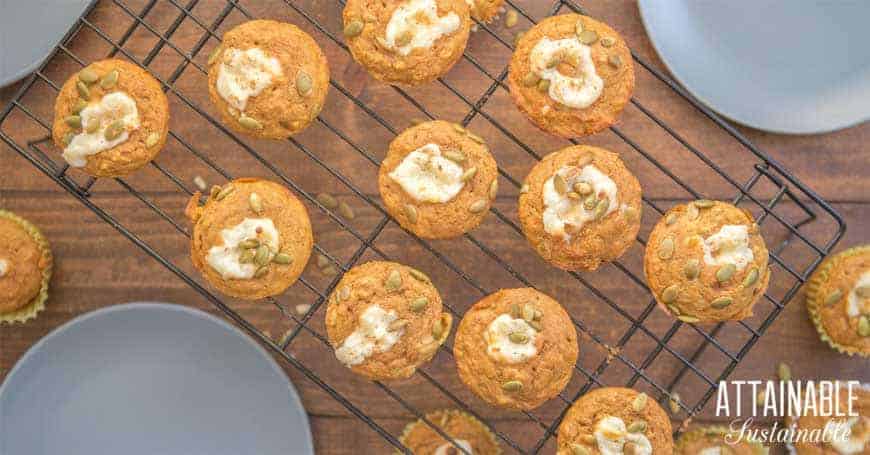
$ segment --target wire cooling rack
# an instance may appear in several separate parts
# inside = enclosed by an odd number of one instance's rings
[[[645,190],[644,226],[636,246],[623,258],[592,273],[565,273],[547,266],[530,253],[519,229],[514,204],[522,175],[545,153],[565,145],[531,128],[511,106],[505,82],[515,29],[480,23],[457,70],[427,87],[410,89],[359,83],[368,77],[351,61],[341,33],[341,0],[318,1],[242,2],[234,0],[115,0],[92,3],[47,60],[0,113],[0,139],[275,352],[294,369],[399,450],[410,453],[398,440],[404,422],[395,423],[383,416],[395,412],[422,420],[446,437],[424,414],[437,408],[459,408],[486,423],[506,449],[526,454],[555,447],[555,433],[571,402],[594,386],[623,385],[643,390],[674,411],[673,417],[685,424],[702,410],[720,382],[729,375],[844,232],[843,219],[822,199],[661,72],[636,55],[639,89],[620,121],[600,142],[620,153],[641,180]],[[438,285],[461,289],[444,299],[456,322],[474,301],[500,287],[532,286],[557,297],[567,308],[581,337],[581,359],[566,390],[541,408],[521,414],[494,410],[475,398],[456,379],[450,340],[409,382],[371,383],[355,378],[333,360],[322,323],[324,303],[343,273],[367,258],[395,260],[426,270]],[[286,294],[257,306],[271,310],[265,317],[247,304],[223,297],[205,286],[183,253],[190,233],[181,211],[198,175],[217,185],[238,176],[260,176],[283,182],[305,201],[315,225],[319,268],[312,265]],[[697,326],[676,321],[657,310],[642,277],[641,255],[650,227],[671,203],[703,197],[727,198],[753,212],[771,248],[772,285],[751,319],[737,323]],[[307,131],[280,144],[240,137],[220,123],[207,98],[205,60],[227,28],[257,16],[285,20],[306,29],[324,47],[334,72],[326,109]],[[412,123],[414,117],[452,119],[486,137],[499,164],[502,193],[481,228],[453,241],[426,242],[402,230],[379,203],[372,181],[389,139]],[[175,119],[184,117],[183,127],[174,121],[166,148],[151,165],[126,178],[95,180],[66,165],[50,139],[53,99],[61,83],[82,66],[108,55],[127,59],[149,70],[164,85]],[[654,101],[663,95],[693,112],[704,133],[692,139],[664,120],[670,114],[639,101],[647,95]],[[516,10],[525,29],[545,16],[584,10],[570,0],[548,4],[507,0],[507,7]],[[663,136],[672,144],[668,155],[645,146],[644,137]],[[316,194],[328,188],[347,204],[337,208]],[[704,153],[704,145],[714,142],[728,154]],[[132,209],[111,214],[109,203]],[[316,268],[337,270],[335,275],[319,273]],[[285,333],[276,342],[270,331]]]

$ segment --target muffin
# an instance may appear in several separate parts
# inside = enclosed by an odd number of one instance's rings
[[[330,74],[326,57],[312,37],[294,25],[270,20],[253,20],[238,25],[224,34],[222,44],[214,50],[208,60],[208,80],[210,97],[227,125],[234,130],[254,137],[275,139],[286,138],[306,128],[322,109],[328,91]]]
[[[863,245],[848,249],[826,259],[809,280],[807,286],[806,301],[808,312],[822,340],[838,351],[850,355],[858,354],[863,357],[870,357],[870,245]]]
[[[440,295],[427,276],[416,269],[397,263],[382,261],[374,261],[357,266],[345,273],[329,299],[326,314],[326,327],[329,340],[335,350],[336,358],[353,372],[374,380],[409,378],[420,365],[430,360],[449,335],[453,317],[443,311]]]
[[[644,260],[644,271],[650,289],[656,300],[663,309],[684,322],[713,322],[744,319],[752,315],[752,308],[767,288],[770,275],[768,264],[768,252],[758,226],[750,213],[726,202],[702,200],[675,206],[666,212],[653,229],[647,242]]]
[[[790,453],[800,455],[870,455],[870,385],[855,386],[852,391],[857,398],[852,407],[853,416],[848,416],[848,386],[841,381],[839,391],[839,399],[835,401],[839,407],[832,415],[838,414],[847,416],[843,417],[829,416],[809,415],[796,418],[790,417],[786,419],[786,427],[795,427],[797,431],[804,430],[808,432],[826,430],[827,434],[840,436],[831,438],[826,442],[804,439],[787,446]]]
[[[473,20],[487,23],[498,16],[500,8],[501,8],[505,0],[465,0],[469,7],[471,16]]]
[[[20,217],[8,211],[0,210],[0,324],[7,323],[24,322],[35,317],[43,309],[48,296],[48,287],[52,272],[53,258],[47,241],[37,227]]]
[[[521,410],[531,410],[561,392],[570,380],[579,352],[576,332],[569,316],[556,300],[531,288],[501,290],[485,297],[468,310],[461,321],[455,339],[454,354],[460,378],[476,395],[492,405]]]
[[[126,175],[144,166],[154,159],[165,143],[168,132],[169,112],[168,102],[159,82],[147,72],[134,64],[118,59],[108,59],[93,62],[68,79],[61,88],[55,102],[52,134],[55,145],[63,151],[62,156],[71,167],[78,168],[95,177],[117,177]]]
[[[308,214],[303,204],[284,186],[267,180],[245,178],[232,181],[222,187],[213,187],[210,195],[200,207],[200,192],[195,193],[188,204],[186,214],[193,224],[191,239],[191,258],[194,265],[213,286],[225,294],[242,299],[252,300],[280,294],[296,281],[303,271],[311,253],[313,237]]]
[[[578,14],[551,16],[541,21],[519,39],[510,63],[508,82],[511,94],[517,106],[539,128],[556,135],[569,138],[593,134],[612,125],[631,97],[635,80],[631,53],[621,36],[605,24]]]
[[[466,130],[459,125],[442,121],[429,121],[405,130],[393,140],[379,170],[379,191],[387,210],[401,226],[422,238],[441,239],[456,237],[477,227],[484,218],[497,194],[498,188],[498,171],[497,166],[482,138]]]
[[[459,410],[439,410],[424,415],[427,420],[453,439],[456,444],[468,452],[477,455],[500,455],[502,451],[494,436],[487,426],[472,416]],[[462,453],[421,419],[407,425],[399,441],[416,455],[445,455]]]
[[[574,402],[566,414],[558,430],[557,443],[559,455],[572,455],[585,453],[672,454],[674,449],[671,424],[667,414],[655,401],[644,394],[628,388],[605,387],[590,391]]]
[[[529,173],[521,189],[519,199],[519,215],[524,235],[538,254],[549,263],[566,270],[596,270],[601,263],[616,260],[633,244],[640,226],[642,205],[640,184],[633,174],[626,168],[617,154],[597,147],[578,145],[565,148],[544,157]]]
[[[353,57],[361,65],[376,79],[390,84],[418,85],[429,82],[447,73],[463,54],[470,32],[471,20],[467,0],[386,0],[375,2],[367,0],[348,0],[343,12],[344,35]]]
[[[726,427],[711,426],[692,430],[682,434],[676,443],[674,455],[705,455],[709,454],[730,455],[766,455],[770,452],[763,444],[740,437],[739,433],[730,432]]]

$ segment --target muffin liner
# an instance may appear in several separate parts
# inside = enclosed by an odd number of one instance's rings
[[[865,245],[851,248],[843,251],[827,259],[814,273],[806,285],[806,305],[809,316],[819,335],[820,339],[837,352],[851,356],[858,355],[866,358],[870,358],[870,351],[863,351],[860,349],[852,346],[842,345],[834,341],[825,330],[819,310],[824,306],[824,298],[819,293],[822,286],[828,281],[829,275],[834,266],[840,261],[847,258],[862,254],[870,254],[870,246]]]
[[[435,411],[426,414],[425,416],[433,425],[437,425],[442,415],[451,415],[463,416],[475,424],[490,440],[496,448],[495,455],[500,455],[502,451],[495,436],[488,427],[473,416],[465,412],[454,409],[445,409],[441,410]],[[418,425],[429,426],[420,419],[406,425],[399,440],[403,445],[406,445],[406,439]],[[397,454],[402,453],[397,450]]]
[[[798,455],[797,448],[790,442],[786,442],[784,445],[789,455]],[[866,391],[870,392],[870,383],[862,383],[860,388]],[[785,419],[786,427],[791,426],[791,417]]]
[[[37,244],[42,253],[42,258],[46,262],[46,266],[42,273],[42,278],[39,292],[35,298],[29,303],[23,307],[11,312],[5,313],[0,313],[0,326],[4,323],[12,324],[15,323],[22,323],[35,318],[37,314],[45,308],[45,303],[48,297],[49,282],[52,274],[53,262],[53,257],[48,242],[37,227],[26,220],[11,212],[0,209],[0,217],[8,219],[13,221],[20,225],[24,231],[28,233]]]
[[[724,436],[732,432],[727,428],[723,426],[705,426],[688,431],[682,434],[676,442],[674,453],[679,453],[679,451],[684,444],[703,438],[706,436],[711,434]],[[746,441],[752,448],[754,455],[765,455],[769,454],[769,448],[758,442],[752,441]]]

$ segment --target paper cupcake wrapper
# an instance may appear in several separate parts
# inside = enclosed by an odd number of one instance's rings
[[[447,414],[462,416],[466,418],[478,426],[481,432],[487,436],[496,448],[495,455],[500,455],[502,451],[495,436],[486,425],[473,416],[465,412],[454,409],[444,409],[427,413],[424,417],[436,426],[441,416]],[[406,442],[407,438],[418,425],[429,427],[426,423],[419,419],[406,425],[399,440],[403,445],[407,445]],[[402,454],[398,450],[396,454]]]
[[[786,441],[785,445],[787,452],[791,455],[798,455],[798,452],[796,448],[792,443]],[[866,391],[870,391],[870,383],[862,383],[860,388]],[[790,418],[786,418],[786,426],[790,426]]]
[[[679,450],[683,444],[697,440],[711,434],[719,435],[723,436],[732,432],[727,428],[723,426],[705,426],[688,431],[682,434],[676,443],[675,453],[679,453]],[[752,448],[754,455],[769,455],[769,448],[758,442],[750,441],[746,441]]]
[[[45,308],[45,303],[48,297],[49,282],[52,274],[53,264],[53,258],[49,244],[38,228],[26,220],[11,212],[0,209],[0,218],[5,218],[13,221],[20,225],[37,244],[43,256],[46,266],[42,273],[42,278],[39,292],[33,300],[23,307],[14,311],[6,313],[0,313],[0,326],[4,323],[22,323],[34,318]]]
[[[870,357],[870,352],[864,351],[853,346],[842,345],[833,340],[825,330],[819,310],[824,304],[824,298],[819,293],[821,287],[828,279],[833,266],[843,259],[862,254],[870,254],[870,246],[866,245],[848,249],[828,258],[814,273],[806,285],[806,304],[809,316],[819,335],[820,339],[836,351],[850,356],[857,355],[867,358]]]

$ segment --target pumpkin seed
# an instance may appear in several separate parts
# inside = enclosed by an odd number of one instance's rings
[[[216,46],[211,52],[208,57],[207,61],[207,65],[210,66],[215,63],[219,55],[221,50],[221,46]]]
[[[528,184],[523,184],[520,189],[520,194],[527,194],[530,188]]]
[[[719,268],[716,273],[716,278],[718,282],[723,283],[731,279],[736,271],[736,264],[728,263]]]
[[[433,326],[432,330],[432,334],[435,339],[440,339],[444,332],[445,327],[442,321],[438,319]]]
[[[247,129],[262,129],[262,124],[255,119],[242,114],[238,119],[238,123],[243,127]]]
[[[669,213],[665,218],[665,222],[667,226],[671,226],[672,225],[677,221],[678,217],[679,216],[675,213]]]
[[[540,322],[535,320],[530,320],[532,321],[527,321],[527,324],[533,328],[536,332],[540,332],[544,329],[543,328]]]
[[[104,134],[107,141],[112,141],[118,138],[124,131],[124,124],[122,120],[115,120],[105,129]]]
[[[576,167],[581,168],[581,169],[590,164],[593,162],[593,157],[592,155],[587,153],[578,158],[574,165]]]
[[[518,46],[519,42],[525,34],[526,32],[524,31],[520,31],[522,32],[518,32],[514,37],[513,42],[514,47]]]
[[[536,73],[530,72],[524,76],[523,81],[523,85],[527,87],[531,87],[537,85],[538,83],[541,79]]]
[[[780,380],[785,382],[790,381],[792,376],[791,369],[789,365],[783,362],[778,365],[778,376]]]
[[[402,329],[408,325],[409,321],[404,319],[398,319],[389,324],[388,329],[390,331],[397,331]]]
[[[525,304],[522,308],[522,317],[526,322],[534,320],[534,314],[535,314],[533,306],[529,304]]]
[[[675,305],[674,305],[668,304],[670,305],[666,305],[666,306],[671,313],[675,316],[679,316],[681,313],[680,309]]]
[[[596,42],[599,37],[598,33],[593,30],[584,30],[578,34],[578,38],[580,42],[586,45],[590,45]]]
[[[622,64],[622,60],[620,56],[615,54],[610,56],[609,55],[608,62],[612,67],[616,68],[620,68]]]
[[[468,210],[472,213],[479,213],[484,211],[487,207],[487,201],[483,199],[481,199],[474,202],[469,206]]]
[[[510,313],[512,318],[516,319],[520,319],[522,314],[520,306],[516,303],[512,303],[510,309]]]
[[[629,221],[633,221],[637,218],[638,210],[631,206],[626,206],[623,212],[624,217]]]
[[[518,344],[525,344],[529,341],[529,337],[525,334],[520,332],[513,332],[509,334],[509,338],[511,342]]]
[[[348,38],[353,38],[360,35],[362,32],[364,27],[364,23],[359,20],[351,20],[344,28],[344,35]]]
[[[502,384],[502,390],[509,392],[516,392],[520,391],[523,387],[523,383],[521,381],[514,380],[508,381]]]
[[[632,402],[632,407],[635,412],[639,412],[643,411],[646,406],[648,400],[648,396],[644,393],[639,393]]]
[[[296,79],[296,87],[298,94],[304,97],[311,93],[313,86],[313,80],[311,76],[306,72],[304,70],[300,70],[297,74]]]
[[[578,194],[582,196],[586,196],[592,193],[593,187],[587,182],[576,182],[573,186],[574,191]]]
[[[594,194],[592,194],[585,200],[583,205],[584,209],[591,211],[592,210],[596,207],[598,202]]]
[[[667,237],[661,241],[659,246],[658,253],[658,257],[663,260],[668,260],[673,256],[675,249],[675,244],[673,238]]]
[[[215,197],[216,201],[220,201],[224,199],[235,191],[235,190],[234,186],[228,185],[219,191]]]
[[[465,182],[469,180],[475,176],[478,170],[476,167],[472,167],[464,171],[461,177],[461,181]]]
[[[711,200],[702,199],[694,202],[694,205],[698,207],[699,209],[703,209],[712,207],[715,203]]]
[[[825,301],[825,305],[830,306],[838,302],[842,297],[842,291],[838,288],[829,293]]]
[[[590,455],[590,454],[589,450],[585,447],[579,444],[573,443],[571,446],[572,455]]]
[[[337,296],[340,300],[348,300],[351,294],[351,290],[349,286],[343,286],[343,287],[339,289]]]
[[[456,150],[447,150],[443,152],[444,157],[451,161],[458,163],[465,161],[466,156],[463,152]]]
[[[418,270],[414,269],[409,269],[409,274],[414,278],[419,281],[426,283],[430,282],[429,278],[422,272]]]
[[[633,422],[626,427],[627,431],[631,433],[642,433],[646,431],[647,427],[647,422],[644,420],[638,420]]]
[[[518,20],[518,15],[516,11],[514,10],[510,10],[506,13],[505,20],[505,25],[507,28],[511,28],[515,26],[517,24]]]
[[[754,285],[757,281],[759,277],[759,271],[757,267],[752,267],[749,271],[743,281],[743,286],[748,288]]]
[[[700,273],[700,261],[696,259],[689,259],[685,264],[683,269],[684,275],[687,279],[692,280],[696,279]]]
[[[331,261],[326,256],[322,254],[318,254],[316,259],[317,267],[320,269],[322,269],[330,265],[331,265]]]
[[[685,315],[681,316],[678,316],[678,319],[683,322],[688,323],[696,323],[700,322],[700,319],[696,317]]]
[[[466,131],[467,136],[472,140],[477,143],[480,144],[485,144],[485,140],[480,136],[469,131]]]
[[[870,320],[866,315],[862,315],[858,320],[857,331],[860,336],[865,337],[870,336]]]
[[[386,279],[384,284],[387,291],[394,291],[399,290],[402,286],[402,279],[401,275],[399,271],[394,269],[395,270],[391,270]]]
[[[541,92],[545,92],[549,89],[550,85],[550,81],[546,79],[542,79],[538,82],[537,87],[537,89]]]
[[[79,72],[78,77],[81,81],[87,84],[91,84],[95,82],[99,79],[99,75],[93,70],[89,68],[84,68]]]
[[[258,268],[254,274],[254,278],[260,278],[267,274],[269,269],[265,266],[261,266],[263,267]]]
[[[541,310],[537,309],[535,309],[534,312],[534,320],[538,321],[543,317],[543,313]]]
[[[149,148],[154,146],[159,142],[160,138],[160,137],[159,133],[155,132],[151,132],[146,136],[145,141],[145,145]]]
[[[727,296],[723,296],[715,299],[711,302],[711,307],[715,309],[723,309],[729,306],[733,303],[733,299]]]
[[[870,285],[865,285],[863,286],[857,287],[854,292],[858,297],[865,298],[870,298]]]
[[[395,45],[401,47],[410,44],[414,36],[414,35],[409,29],[399,35],[395,40]]]
[[[85,124],[84,130],[86,133],[91,134],[95,132],[99,129],[100,124],[99,120],[95,119],[92,119],[86,126]]]
[[[680,290],[679,285],[674,284],[664,289],[661,295],[661,299],[663,303],[667,304],[672,303],[676,301]]]
[[[459,124],[453,123],[451,125],[454,131],[455,131],[461,134],[465,134],[465,128]]]
[[[407,203],[404,207],[404,211],[407,218],[410,223],[416,223],[418,220],[418,212],[415,206]]]
[[[209,196],[212,198],[216,198],[219,193],[220,193],[221,189],[222,188],[218,185],[213,185],[211,188]]]
[[[609,199],[605,197],[598,201],[595,207],[593,216],[595,220],[599,220],[604,217],[607,213],[609,208],[610,203]]]
[[[256,250],[254,258],[255,263],[260,266],[264,266],[269,263],[271,259],[270,256],[270,251],[268,246],[262,243]]]
[[[251,193],[249,196],[249,205],[252,210],[259,216],[263,211],[263,206],[262,201],[260,197],[257,193]]]
[[[255,250],[251,249],[244,249],[240,254],[239,258],[239,262],[244,264],[247,263],[252,263],[254,259],[255,254]]]
[[[699,217],[700,213],[698,207],[697,207],[693,204],[689,205],[686,211],[687,215],[687,217],[690,221],[694,221],[695,220]]]
[[[338,211],[341,216],[349,220],[353,220],[355,217],[355,212],[345,201],[339,202]]]
[[[80,97],[85,100],[89,100],[90,98],[90,92],[88,87],[84,82],[80,81],[79,80],[76,84],[76,89]]]
[[[414,312],[419,313],[423,311],[428,305],[429,301],[427,297],[423,296],[424,297],[419,297],[411,301],[409,305],[410,310]]]
[[[546,68],[551,69],[555,67],[559,64],[561,60],[558,56],[556,56],[549,60],[546,64]]]
[[[82,124],[81,119],[81,117],[77,115],[71,115],[64,118],[64,122],[69,126],[73,128],[81,128]]]
[[[104,89],[109,89],[113,88],[116,84],[119,78],[119,74],[118,70],[113,70],[103,76],[103,77],[100,81],[100,86]]]
[[[669,401],[669,406],[672,413],[677,414],[680,410],[680,395],[675,392],[671,393]]]
[[[62,139],[64,146],[68,146],[75,136],[75,132],[70,131],[66,133],[65,134]]]
[[[254,238],[249,238],[239,242],[238,246],[244,249],[254,249],[260,246],[260,242],[258,239]]]
[[[498,191],[498,179],[494,179],[490,185],[488,194],[490,199],[495,199],[497,195]]]
[[[338,201],[331,194],[325,193],[320,193],[316,195],[316,200],[322,205],[329,210],[333,210],[338,207]]]
[[[568,198],[574,200],[580,200],[581,198],[581,196],[577,193],[573,191],[572,191],[567,194],[567,196]]]
[[[88,104],[85,100],[79,99],[78,99],[72,108],[72,113],[75,114],[79,114],[82,110],[88,106]]]
[[[612,37],[603,37],[600,39],[600,43],[603,47],[607,48],[611,47],[616,43],[616,39]]]
[[[290,254],[281,252],[282,253],[277,253],[272,259],[273,262],[280,264],[287,265],[285,264],[290,264],[293,262],[293,258]]]

